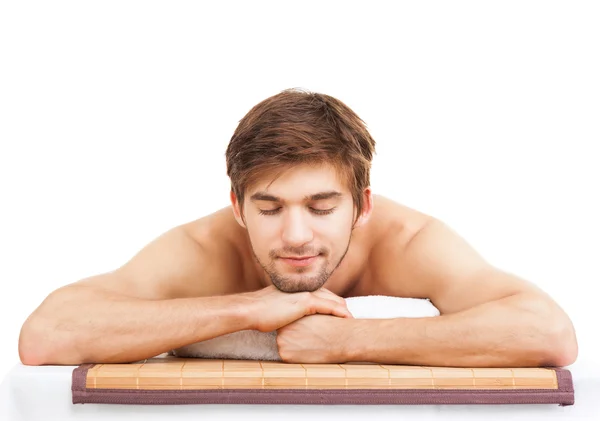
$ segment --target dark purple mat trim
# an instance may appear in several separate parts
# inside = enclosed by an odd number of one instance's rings
[[[394,390],[382,389],[312,389],[308,390],[280,389],[261,390],[257,389],[185,390],[143,390],[121,389],[89,389],[85,388],[87,371],[95,364],[83,364],[72,371],[72,396],[73,404],[128,404],[151,405],[212,404],[287,404],[370,405],[424,405],[428,404],[443,405],[466,404],[557,404],[563,406],[574,405],[574,392],[571,373],[567,369],[551,368],[557,372],[558,389],[553,390],[531,389],[497,390],[446,390],[398,389]]]

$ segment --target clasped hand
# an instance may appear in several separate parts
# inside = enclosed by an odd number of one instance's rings
[[[337,363],[344,362],[345,356],[345,347],[348,337],[348,321],[353,318],[347,307],[344,299],[323,288],[313,292],[284,293],[272,286],[245,295],[253,300],[251,315],[251,328],[264,332],[277,331],[277,343],[279,355],[285,363]]]

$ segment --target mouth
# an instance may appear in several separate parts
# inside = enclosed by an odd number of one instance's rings
[[[291,257],[280,257],[281,260],[285,263],[291,266],[298,267],[307,266],[313,263],[319,256],[320,255],[316,255],[314,256]]]

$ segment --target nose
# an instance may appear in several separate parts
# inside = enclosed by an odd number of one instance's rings
[[[313,233],[309,223],[306,217],[301,210],[294,210],[290,209],[283,218],[282,238],[285,243],[292,246],[300,246],[313,240]]]

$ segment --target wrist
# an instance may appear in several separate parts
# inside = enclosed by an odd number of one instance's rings
[[[368,351],[367,347],[369,340],[368,333],[369,329],[368,324],[373,320],[357,319],[343,319],[342,338],[342,356],[341,354],[342,361],[353,362],[360,361],[364,361],[365,355],[368,355]]]
[[[231,306],[232,310],[232,314],[231,315],[235,322],[239,327],[239,330],[258,330],[258,325],[255,308],[255,301],[245,296],[245,294],[240,294],[238,295],[232,295],[233,301]]]
[[[251,316],[253,313],[250,309],[251,301],[240,295],[224,295],[226,296],[199,297],[194,299],[198,305],[199,309],[205,318],[203,323],[197,324],[197,332],[198,340],[204,340],[207,331],[214,331],[219,332],[219,335],[244,330],[249,330],[253,328],[253,322]]]

